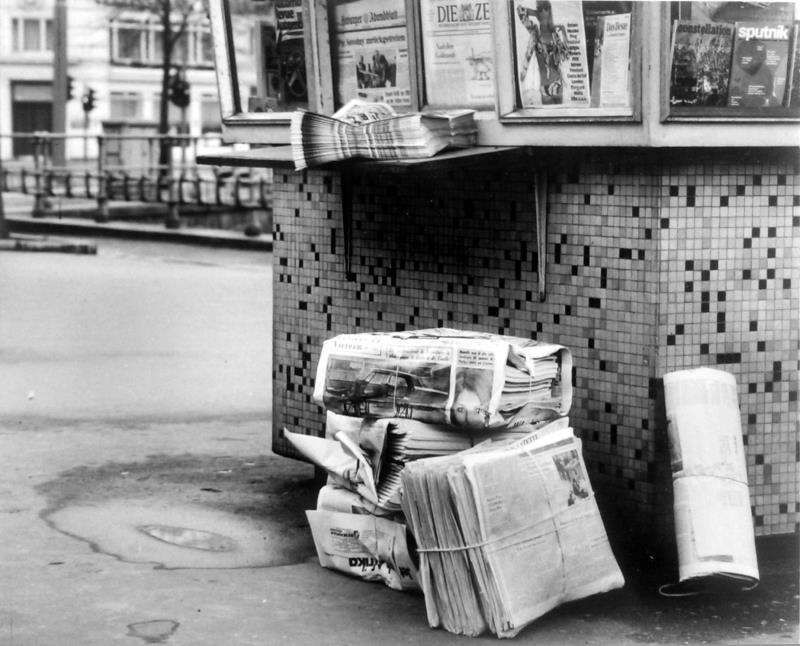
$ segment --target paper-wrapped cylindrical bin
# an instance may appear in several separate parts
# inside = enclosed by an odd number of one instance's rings
[[[664,375],[665,400],[671,456],[674,493],[674,507],[680,580],[715,575],[726,575],[759,581],[736,381],[731,374],[717,369],[699,368],[673,372]]]

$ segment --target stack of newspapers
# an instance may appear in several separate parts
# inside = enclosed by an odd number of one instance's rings
[[[357,157],[384,160],[415,159],[431,157],[448,147],[469,147],[476,144],[477,132],[473,110],[442,110],[397,115],[389,105],[355,100],[349,103],[331,117],[301,109],[293,112],[290,130],[293,159],[297,170],[318,165]]]
[[[407,332],[340,335],[324,342],[315,380],[314,399],[328,410],[344,415],[406,418],[468,430],[509,429],[524,424],[535,424],[567,415],[572,401],[572,358],[568,349],[556,344],[539,342],[528,339],[444,328]]]
[[[401,475],[403,490],[402,505],[407,522],[415,537],[420,558],[418,576],[424,593],[428,620],[431,627],[441,626],[450,632],[475,636],[488,630],[500,637],[514,637],[523,627],[561,603],[621,587],[625,582],[612,552],[581,455],[581,447],[567,423],[553,424],[507,445],[484,444],[451,456],[424,459],[407,464]]]
[[[420,459],[457,453],[487,441],[502,442],[517,440],[548,424],[542,423],[535,425],[525,424],[509,429],[468,433],[448,425],[436,425],[403,418],[354,418],[326,412],[326,439],[283,430],[284,436],[302,456],[327,472],[330,484],[351,491],[360,497],[363,508],[376,515],[389,516],[401,513],[401,472],[409,462]]]

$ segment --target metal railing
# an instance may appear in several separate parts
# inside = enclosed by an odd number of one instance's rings
[[[271,171],[264,169],[251,169],[199,166],[194,161],[200,153],[221,148],[218,137],[181,135],[146,135],[126,134],[70,135],[37,132],[0,135],[18,143],[24,143],[30,152],[21,159],[3,160],[1,165],[0,190],[34,195],[33,217],[46,217],[50,212],[50,202],[53,197],[89,199],[96,203],[94,219],[98,222],[109,222],[109,202],[116,201],[163,204],[166,208],[164,222],[167,229],[181,226],[180,214],[182,206],[191,205],[216,210],[270,210],[272,197]],[[75,139],[82,140],[83,158],[70,160],[61,167],[53,163],[54,146],[64,146]],[[162,146],[167,146],[166,163],[158,163]],[[248,228],[248,235],[257,235],[261,231],[254,231],[255,224]],[[90,147],[94,148],[91,160],[88,154]]]

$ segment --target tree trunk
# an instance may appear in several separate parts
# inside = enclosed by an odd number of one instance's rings
[[[158,134],[167,135],[169,128],[169,92],[171,65],[171,56],[173,47],[172,38],[171,11],[171,0],[163,0],[162,10],[163,44],[162,74]],[[171,142],[161,139],[159,157],[160,177],[164,176],[171,151]]]
[[[2,165],[2,161],[0,158],[0,239],[9,238],[9,232],[7,224],[5,219],[5,215],[3,199],[3,188],[4,178]]]

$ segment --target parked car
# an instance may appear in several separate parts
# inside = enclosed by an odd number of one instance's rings
[[[342,413],[359,416],[376,415],[388,415],[412,418],[416,409],[429,410],[444,409],[448,392],[427,387],[418,376],[411,373],[388,369],[379,368],[373,370],[363,378],[353,381],[347,390],[329,386],[325,389],[334,401],[338,398]]]

